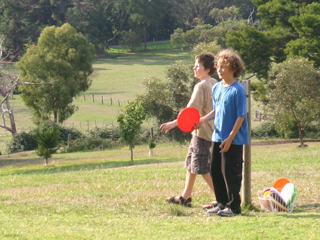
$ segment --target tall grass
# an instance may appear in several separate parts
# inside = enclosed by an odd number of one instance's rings
[[[177,195],[183,190],[184,180],[183,160],[187,150],[187,145],[182,146],[169,144],[159,145],[154,149],[155,156],[151,158],[147,156],[148,146],[139,146],[134,151],[135,165],[129,166],[130,152],[127,148],[86,153],[56,154],[50,162],[50,167],[44,168],[42,160],[33,153],[25,153],[0,157],[0,239],[7,239],[318,239],[319,234],[320,212],[319,200],[320,196],[320,143],[308,143],[309,147],[304,149],[297,148],[297,144],[289,144],[265,146],[252,146],[252,202],[255,208],[243,210],[242,215],[230,218],[223,218],[215,216],[209,216],[202,210],[201,205],[212,200],[209,189],[201,178],[197,178],[193,194],[192,209],[164,202],[165,197]],[[279,177],[288,177],[297,188],[298,196],[293,213],[273,213],[260,211],[256,193],[264,187],[268,187]]]

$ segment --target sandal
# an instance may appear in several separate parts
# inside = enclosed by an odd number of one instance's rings
[[[214,201],[210,203],[202,206],[203,209],[208,209],[213,208],[218,206],[218,202],[216,201]]]
[[[166,198],[166,201],[170,203],[178,204],[182,205],[186,207],[191,207],[191,203],[192,199],[190,198],[185,199],[181,196],[179,196],[179,200],[177,202],[176,197],[174,197]]]

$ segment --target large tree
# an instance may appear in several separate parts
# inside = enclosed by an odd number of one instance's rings
[[[165,0],[128,0],[129,17],[129,21],[130,27],[134,32],[141,33],[143,37],[144,45],[144,49],[147,50],[147,42],[148,38],[152,37],[151,35],[155,30],[159,30],[159,27],[164,19],[165,14],[169,7],[169,2]]]
[[[257,15],[261,20],[261,24],[257,24],[245,26],[241,30],[231,31],[227,35],[227,46],[231,47],[240,52],[247,66],[247,70],[257,74],[258,78],[266,78],[272,62],[280,63],[288,57],[297,56],[307,57],[316,62],[316,67],[320,66],[318,53],[320,48],[319,14],[320,4],[316,1],[306,0],[308,1],[288,0],[253,0],[252,2],[257,6]],[[260,69],[257,63],[262,64]]]
[[[275,65],[270,72],[270,79],[267,86],[269,90],[267,96],[269,109],[273,114],[275,123],[279,126],[279,129],[285,132],[285,130],[290,123],[290,119],[294,120],[299,130],[300,146],[303,146],[303,133],[305,128],[310,127],[312,123],[319,120],[320,112],[320,73],[307,59],[301,58],[292,58],[282,63]]]
[[[68,24],[65,24],[60,27],[46,27],[41,34],[36,45],[32,45],[17,64],[20,74],[21,81],[34,83],[34,85],[23,85],[19,88],[22,98],[27,106],[32,109],[35,118],[35,122],[39,122],[50,119],[56,122],[62,122],[72,115],[76,109],[76,106],[72,105],[73,98],[77,96],[82,92],[87,90],[91,83],[89,76],[93,72],[92,63],[94,56],[94,48],[92,44],[89,44],[85,37]],[[38,84],[40,83],[53,83],[51,84]]]
[[[67,20],[68,22],[79,31],[85,35],[90,42],[94,44],[98,52],[103,52],[109,46],[109,42],[113,40],[121,32],[124,25],[127,19],[127,8],[125,0],[102,0],[84,1],[78,0],[74,1],[75,7],[68,9]]]
[[[0,3],[0,32],[6,36],[6,40],[4,44],[5,48],[5,51],[11,53],[13,57],[17,54],[22,55],[25,50],[25,46],[35,43],[40,33],[45,26],[56,25],[59,20],[57,16],[62,8],[54,5],[56,1],[30,0],[18,0],[14,1],[10,0],[2,0]],[[70,0],[66,1],[62,1],[70,7]]]

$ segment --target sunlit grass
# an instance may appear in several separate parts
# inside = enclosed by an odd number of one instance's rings
[[[135,166],[130,165],[130,152],[128,148],[89,152],[61,154],[54,154],[49,167],[44,167],[43,161],[33,153],[24,153],[0,157],[0,233],[1,239],[317,239],[319,235],[320,197],[319,155],[320,143],[308,143],[309,147],[304,149],[298,148],[296,143],[267,146],[252,146],[252,201],[256,210],[243,210],[243,215],[230,218],[209,216],[202,210],[201,205],[213,200],[209,190],[201,177],[197,178],[193,193],[192,209],[177,205],[169,204],[164,201],[165,197],[177,195],[182,191],[184,184],[184,175],[183,162],[188,147],[169,144],[159,144],[155,149],[155,157],[148,157],[148,146],[140,146],[134,149]],[[264,187],[269,187],[278,177],[288,177],[297,188],[298,196],[293,213],[273,213],[260,211],[256,193]]]

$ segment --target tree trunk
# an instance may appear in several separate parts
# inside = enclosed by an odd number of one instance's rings
[[[15,135],[17,133],[16,128],[16,126],[14,116],[11,110],[11,107],[9,101],[9,97],[7,97],[6,102],[7,107],[9,111],[9,115],[11,127],[11,131],[12,135]]]
[[[135,164],[134,163],[133,160],[133,148],[134,147],[130,146],[131,154],[131,165]]]
[[[303,128],[301,127],[299,127],[299,133],[300,145],[301,147],[304,146],[303,137]]]
[[[17,133],[15,121],[13,112],[10,105],[9,97],[9,93],[4,91],[4,90],[0,88],[0,93],[4,98],[2,101],[1,107],[2,109],[2,115],[3,123],[0,127],[3,128],[12,133],[12,135],[15,135]],[[5,118],[5,114],[7,114],[9,115],[10,123],[11,127],[6,126]],[[6,109],[3,107],[5,101],[6,107]]]
[[[57,114],[58,116],[57,111],[54,111],[54,123],[58,123],[57,118],[58,118]]]
[[[145,28],[147,28],[145,24],[144,25],[143,31],[144,39],[144,49],[146,52],[147,48],[147,29]]]

